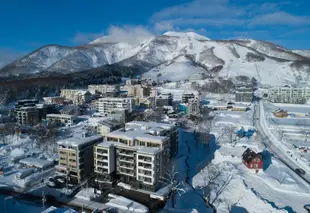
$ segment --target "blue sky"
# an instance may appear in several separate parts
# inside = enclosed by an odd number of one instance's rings
[[[160,34],[168,30],[183,31],[194,31],[214,39],[254,38],[273,42],[289,48],[304,49],[310,49],[310,0],[269,1],[265,0],[156,0],[115,0],[111,1],[105,0],[54,0],[50,1],[40,0],[1,0],[0,5],[0,24],[1,28],[0,45],[0,66],[41,46],[49,44],[56,44],[72,46],[84,44],[103,35],[111,35],[121,40],[145,34]]]

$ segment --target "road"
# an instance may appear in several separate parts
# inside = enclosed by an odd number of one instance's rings
[[[255,125],[258,131],[263,137],[264,142],[270,152],[271,152],[288,167],[295,172],[296,167],[297,168],[301,168],[306,171],[306,173],[305,175],[299,175],[303,180],[310,184],[310,173],[308,172],[307,171],[310,171],[310,168],[306,165],[302,163],[297,163],[299,162],[294,159],[293,159],[289,153],[287,153],[288,150],[284,148],[279,140],[273,135],[268,127],[265,117],[263,106],[263,101],[259,101],[258,106],[256,106],[255,115],[256,113],[256,118],[260,118],[255,120]]]

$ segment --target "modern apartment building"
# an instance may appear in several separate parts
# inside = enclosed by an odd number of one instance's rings
[[[151,89],[149,87],[143,86],[139,84],[135,84],[137,85],[125,85],[123,90],[127,91],[127,96],[131,96],[139,98],[147,97],[151,95],[150,94]]]
[[[25,107],[21,107],[16,110],[17,120],[20,125],[28,125],[33,126],[39,123],[40,121],[40,114],[39,109],[35,106],[29,106]]]
[[[135,104],[136,102],[134,98],[119,98],[108,97],[104,98],[100,98],[98,104],[98,112],[105,116],[106,116],[111,113],[117,109],[127,109],[129,113],[133,111],[135,107]]]
[[[310,88],[308,87],[295,88],[287,86],[283,87],[273,87],[268,89],[267,98],[270,102],[283,103],[298,103],[302,104],[306,102],[306,100],[310,100]]]
[[[47,114],[46,116],[46,120],[48,121],[62,124],[66,126],[70,126],[73,125],[76,120],[77,117],[73,115],[61,114]]]
[[[122,181],[131,185],[137,188],[152,191],[156,191],[160,185],[160,178],[165,175],[165,171],[169,166],[171,156],[177,154],[177,145],[178,137],[175,124],[167,124],[151,122],[147,122],[133,121],[126,124],[124,128],[108,133],[106,137],[106,141],[95,146],[95,161],[96,161],[98,182],[113,181],[116,175],[120,176]],[[98,157],[99,156],[103,156],[98,161]]]
[[[100,94],[112,93],[116,93],[117,91],[117,89],[115,85],[99,84],[97,85],[88,85],[88,90],[91,94],[102,93]]]
[[[91,93],[86,90],[76,89],[62,89],[61,92],[60,96],[66,98],[64,99],[70,100],[75,104],[81,104],[90,102],[92,100]]]
[[[68,176],[70,182],[75,183],[80,183],[87,177],[94,173],[94,156],[93,147],[104,140],[102,136],[89,136],[88,138],[85,134],[80,137],[73,137],[62,140],[57,142],[58,146],[59,164],[60,165],[56,166],[56,171],[61,174]]]

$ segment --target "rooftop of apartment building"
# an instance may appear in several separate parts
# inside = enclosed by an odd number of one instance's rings
[[[104,126],[112,127],[116,126],[121,125],[121,123],[115,120],[103,120],[99,121],[99,124],[106,125]]]
[[[143,141],[148,141],[161,142],[166,139],[166,136],[161,136],[160,134],[164,131],[172,128],[175,127],[175,124],[170,124],[151,122],[135,121],[131,121],[133,122],[126,123],[124,128],[111,132],[106,136],[109,137],[120,137],[132,140],[137,139]]]
[[[82,133],[80,137],[79,137],[76,135],[73,137],[58,141],[57,142],[58,145],[67,146],[75,147],[79,147],[83,145],[91,144],[93,141],[103,139],[103,137],[98,135],[90,136],[84,136],[83,138]]]
[[[66,118],[71,119],[77,117],[73,115],[61,114],[47,114],[46,116],[47,118],[51,117],[56,118]]]
[[[155,154],[159,152],[160,152],[160,148],[154,147],[136,146],[129,146],[119,142],[107,141],[100,143],[97,146],[105,148],[109,148],[113,146],[115,147],[122,148],[129,148],[138,152],[138,153],[145,154]]]

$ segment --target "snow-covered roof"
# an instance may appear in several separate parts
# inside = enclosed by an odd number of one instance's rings
[[[138,146],[137,149],[137,153],[146,154],[155,154],[159,152],[160,150],[159,148],[153,147],[148,147]]]
[[[78,212],[70,208],[59,208],[52,206],[47,209],[41,212],[42,213],[78,213]]]
[[[24,164],[29,166],[33,166],[39,168],[45,168],[50,166],[54,163],[53,162],[46,160],[37,158],[29,157],[30,158],[25,158],[20,160],[19,163]]]
[[[96,136],[83,137],[79,138],[77,137],[73,137],[58,141],[57,144],[59,145],[68,146],[79,147],[79,146],[94,142],[95,141],[102,139],[104,137],[95,135]]]
[[[147,141],[152,141],[160,143],[167,139],[167,137],[165,136],[160,136],[160,132],[173,128],[175,125],[174,123],[170,124],[163,123],[149,122],[137,121],[127,122],[124,130],[123,128],[109,133],[106,137],[118,137],[125,138],[131,140],[138,139],[136,140]]]
[[[105,142],[102,142],[96,145],[96,146],[105,147],[103,148],[108,148],[112,146],[116,146],[119,142],[107,141],[103,141]]]
[[[71,119],[77,117],[73,115],[61,114],[47,114],[46,117],[49,118],[66,118]]]

